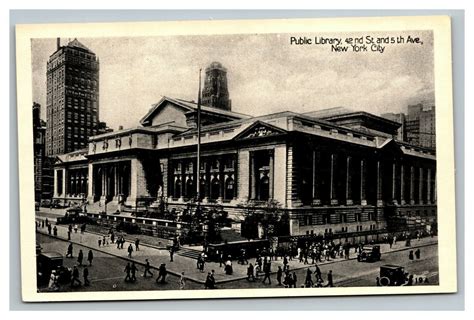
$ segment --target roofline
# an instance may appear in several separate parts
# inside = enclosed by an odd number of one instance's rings
[[[327,121],[330,119],[342,119],[356,116],[363,115],[389,124],[398,128],[402,125],[401,124],[397,122],[387,119],[383,117],[379,116],[363,111],[354,111],[356,112],[344,113],[337,115],[333,115],[319,118],[319,119],[323,119]]]

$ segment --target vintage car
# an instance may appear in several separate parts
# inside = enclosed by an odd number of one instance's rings
[[[361,252],[358,254],[357,259],[360,263],[362,261],[371,262],[380,261],[381,257],[380,246],[376,245],[365,245],[364,247],[363,245]]]
[[[96,222],[93,218],[89,217],[86,213],[83,212],[82,208],[78,207],[75,207],[67,209],[63,217],[59,217],[55,220],[57,220],[57,224],[72,224],[70,223],[80,224],[84,223],[93,224]]]
[[[63,257],[61,253],[55,252],[42,252],[37,257],[37,282],[38,286],[43,286],[48,284],[52,271],[55,270],[58,277],[58,283],[66,283],[70,281],[71,277],[71,270],[63,266]]]
[[[380,267],[380,285],[383,286],[401,286],[405,284],[407,280],[407,275],[404,270],[404,267],[395,265],[384,265]]]

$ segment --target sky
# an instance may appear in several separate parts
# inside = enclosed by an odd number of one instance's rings
[[[205,69],[212,61],[220,61],[227,70],[229,92],[233,111],[256,116],[281,111],[309,112],[334,107],[342,107],[369,112],[378,115],[387,112],[406,112],[407,105],[427,101],[434,102],[434,85],[433,42],[432,33],[428,31],[361,33],[220,35],[206,36],[79,38],[78,40],[95,53],[100,60],[100,120],[106,122],[112,129],[135,127],[150,108],[164,96],[197,101],[198,92],[199,68]],[[364,52],[331,52],[331,45],[290,45],[290,36],[312,38],[319,37],[332,38],[359,37],[368,35],[378,37],[394,36],[419,37],[424,44],[387,44],[384,52]],[[42,118],[46,119],[46,64],[49,57],[56,49],[56,39],[32,39],[33,100],[42,105]],[[60,43],[65,46],[70,39],[62,38]]]

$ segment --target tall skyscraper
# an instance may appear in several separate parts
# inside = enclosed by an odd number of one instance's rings
[[[76,39],[72,40],[66,46],[61,46],[59,37],[57,43],[57,50],[51,55],[47,64],[47,99],[46,103],[47,113],[46,148],[46,155],[51,156],[66,153],[83,148],[87,146],[88,137],[97,134],[99,119],[99,60],[93,52]]]
[[[35,201],[39,203],[42,200],[51,199],[53,195],[52,190],[53,192],[53,158],[45,156],[45,141],[46,123],[40,118],[41,106],[37,103],[33,103],[33,132],[34,144],[33,142],[34,150],[34,167],[35,189]]]
[[[202,90],[202,104],[206,106],[213,107],[229,111],[231,110],[231,101],[229,98],[229,94],[227,84],[227,69],[223,67],[221,63],[217,62],[213,62],[206,68],[205,73],[204,87]]]

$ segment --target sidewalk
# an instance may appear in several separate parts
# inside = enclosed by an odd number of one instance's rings
[[[144,265],[145,259],[149,259],[151,266],[155,268],[159,267],[161,263],[165,263],[167,270],[172,274],[179,275],[184,271],[187,278],[195,282],[204,283],[208,272],[215,269],[215,278],[217,284],[246,278],[247,269],[248,265],[241,265],[233,260],[233,267],[234,273],[231,275],[226,275],[223,267],[219,267],[219,263],[209,262],[205,264],[205,271],[201,273],[196,267],[196,260],[174,254],[174,262],[170,262],[169,252],[154,246],[150,246],[145,243],[140,243],[140,250],[132,252],[132,258],[128,259],[128,253],[127,248],[131,243],[135,251],[135,247],[132,242],[128,241],[124,244],[124,249],[117,249],[116,244],[111,244],[99,247],[97,241],[103,237],[96,233],[86,232],[82,235],[79,230],[77,233],[71,233],[71,242],[127,260]],[[404,242],[399,242],[390,249],[388,244],[381,244],[381,253],[393,252],[407,249]],[[429,245],[437,243],[437,237],[432,238],[424,238],[420,240],[412,240],[412,248]],[[307,264],[299,263],[296,258],[289,262],[290,270],[300,269],[310,267],[312,264]],[[58,230],[58,234],[57,238],[62,240],[67,241],[67,226],[57,225]],[[283,260],[280,259],[276,261],[272,261],[272,273],[275,273],[279,266],[283,266]],[[323,265],[346,261],[342,258],[336,258],[336,259],[319,263],[317,265]],[[46,226],[43,228],[39,227],[36,231],[44,234],[48,234]],[[356,254],[351,249],[350,259],[356,259]],[[249,262],[255,264],[255,259],[250,259]],[[38,216],[36,220],[41,220]]]

